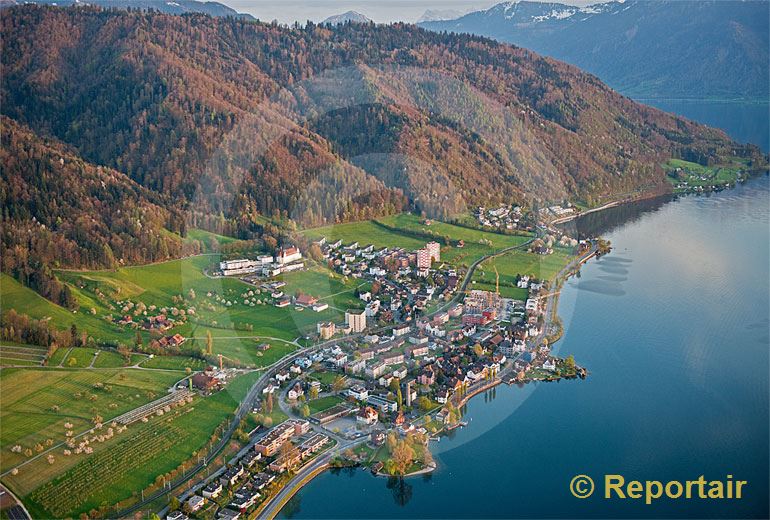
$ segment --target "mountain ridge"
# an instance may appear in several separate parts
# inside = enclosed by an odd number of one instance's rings
[[[202,13],[217,17],[230,16],[251,20],[256,20],[252,15],[239,12],[220,2],[201,0],[0,0],[0,8],[9,7],[15,5],[33,4],[63,6],[75,6],[96,5],[104,8],[127,9],[139,9],[143,10],[152,9],[163,13],[177,15],[189,13]]]
[[[767,100],[770,93],[768,82],[768,18],[770,14],[768,3],[759,1],[740,2],[648,0],[627,0],[594,4],[584,7],[526,1],[506,2],[447,21],[422,22],[417,25],[430,30],[474,33],[531,49],[536,52],[568,62],[598,76],[614,88],[634,98],[737,98]]]
[[[132,193],[131,204],[152,215],[152,233],[121,224],[126,233],[121,245],[109,242],[110,226],[123,220],[101,209],[99,190],[79,191],[83,200],[71,201],[61,184],[49,184],[40,160],[17,154],[23,161],[12,171],[4,169],[3,186],[21,184],[19,171],[32,172],[24,191],[35,196],[13,195],[6,217],[22,230],[39,221],[74,253],[61,258],[60,265],[82,267],[110,265],[106,242],[116,258],[139,262],[180,254],[185,228],[197,227],[243,239],[258,239],[273,244],[283,231],[268,228],[266,220],[309,226],[373,218],[410,209],[444,219],[475,204],[571,200],[596,201],[622,193],[670,189],[660,164],[673,155],[709,165],[725,154],[739,154],[760,165],[765,160],[756,147],[734,143],[723,132],[635,103],[575,67],[475,35],[441,35],[406,24],[378,25],[349,24],[290,27],[194,14],[181,17],[157,13],[104,10],[96,7],[62,8],[29,5],[0,10],[0,27],[8,39],[1,57],[0,110],[26,148],[67,149],[66,165],[80,160],[85,172],[113,171],[112,193]],[[45,265],[51,262],[50,250],[31,248],[4,234],[5,263]],[[64,208],[54,216],[39,203],[44,199]],[[84,176],[84,185],[98,186],[95,173]],[[80,231],[94,225],[96,240]]]
[[[364,15],[356,11],[351,10],[340,14],[329,16],[320,23],[325,24],[329,24],[334,25],[351,22],[354,23],[370,23],[373,21]]]

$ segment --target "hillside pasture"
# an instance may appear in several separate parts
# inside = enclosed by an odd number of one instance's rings
[[[47,349],[43,347],[21,344],[10,342],[3,342],[0,346],[0,366],[40,366],[45,359],[47,354]]]
[[[0,455],[0,471],[5,471],[28,458],[22,453],[10,453],[10,447],[17,444],[27,449],[51,439],[56,443],[65,440],[65,423],[71,423],[73,431],[78,432],[90,427],[93,418],[98,415],[107,420],[159,397],[172,384],[181,377],[181,373],[132,370],[54,369],[21,369],[11,368],[0,371],[0,392],[3,404],[0,415],[3,426],[0,432],[0,443],[3,449]]]
[[[478,259],[502,249],[520,245],[530,239],[530,235],[509,235],[487,231],[478,230],[430,219],[430,224],[415,215],[407,213],[380,219],[384,224],[398,228],[408,232],[414,232],[427,235],[434,235],[442,245],[442,260],[454,265],[469,265]],[[453,245],[444,245],[442,241],[447,236]],[[455,246],[459,240],[463,240],[465,244],[462,248]]]
[[[237,377],[222,391],[209,397],[196,397],[192,403],[172,410],[160,417],[153,417],[146,423],[134,423],[125,431],[102,443],[93,443],[94,453],[65,456],[61,447],[52,451],[56,461],[51,465],[42,457],[22,467],[18,475],[6,477],[7,482],[25,501],[35,517],[75,517],[82,512],[98,507],[103,503],[112,504],[132,497],[133,493],[153,483],[156,477],[172,470],[188,459],[208,441],[215,427],[230,415],[258,376],[256,372]],[[164,373],[129,369],[113,375],[118,381],[122,372],[157,375]],[[159,380],[150,378],[144,382],[156,386]],[[179,376],[167,372],[165,377],[172,380]]]
[[[434,220],[428,225],[425,220],[413,214],[405,213],[376,220],[333,225],[305,230],[303,233],[310,238],[317,239],[323,237],[330,241],[342,240],[345,245],[356,242],[362,245],[373,244],[377,247],[400,247],[410,251],[424,247],[427,242],[434,239],[442,244],[442,260],[454,265],[469,265],[479,258],[504,248],[520,245],[532,237],[525,235],[509,235],[487,231],[478,230]],[[464,241],[464,247],[456,247],[460,240]],[[444,244],[447,237],[452,245]]]

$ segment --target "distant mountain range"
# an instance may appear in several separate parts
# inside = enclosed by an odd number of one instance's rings
[[[486,10],[473,12],[452,20],[419,22],[419,26],[436,31],[463,32],[480,35],[515,44],[570,63],[594,74],[620,92],[635,98],[738,98],[767,100],[770,93],[768,74],[768,24],[770,5],[767,1],[671,0],[629,0],[601,3],[581,8],[562,4],[525,1],[500,3]]]
[[[7,7],[14,5],[31,4],[66,6],[77,5],[95,5],[108,8],[154,10],[167,14],[202,13],[217,17],[224,17],[229,16],[255,20],[250,14],[240,13],[224,4],[212,1],[184,0],[0,0],[0,8]]]
[[[465,12],[453,9],[427,9],[424,13],[417,21],[417,23],[424,22],[449,20],[456,19],[462,16]]]
[[[355,11],[348,11],[338,15],[334,15],[329,17],[325,19],[322,23],[336,25],[350,22],[357,23],[370,23],[372,20],[364,15]]]

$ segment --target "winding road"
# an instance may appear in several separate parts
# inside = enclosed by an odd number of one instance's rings
[[[340,342],[337,338],[299,349],[264,369],[262,376],[255,382],[238,408],[233,419],[219,441],[205,458],[204,462],[200,462],[190,469],[186,474],[170,484],[169,488],[156,491],[139,502],[121,511],[117,512],[116,516],[124,517],[132,514],[184,484],[206,467],[206,461],[215,459],[227,445],[243,419],[259,400],[262,390],[267,384],[276,372],[289,367],[295,359]],[[511,251],[527,247],[538,236],[536,235],[523,243],[505,248],[479,258],[470,265],[455,295],[449,300],[423,316],[430,317],[443,311],[461,299],[472,279],[475,269],[483,262]],[[290,482],[276,495],[270,498],[259,517],[272,518],[278,511],[273,512],[271,516],[265,516],[266,512],[272,511],[278,497],[291,496],[298,489],[295,484],[300,483],[315,467],[316,461],[301,469]],[[316,459],[319,461],[332,456],[339,449],[347,449],[350,445],[337,446],[325,455]],[[389,330],[393,326],[386,326],[369,331],[370,334],[379,333]],[[346,340],[355,339],[364,335],[358,333],[347,336]],[[365,437],[353,442],[364,442]]]

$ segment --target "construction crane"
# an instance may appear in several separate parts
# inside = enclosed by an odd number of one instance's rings
[[[221,370],[223,370],[223,358],[228,360],[232,362],[237,364],[238,363],[234,360],[228,357],[221,354],[218,354],[219,368]]]
[[[499,274],[497,269],[495,265],[494,268],[496,275],[496,295],[498,298],[500,294],[499,291]]]

